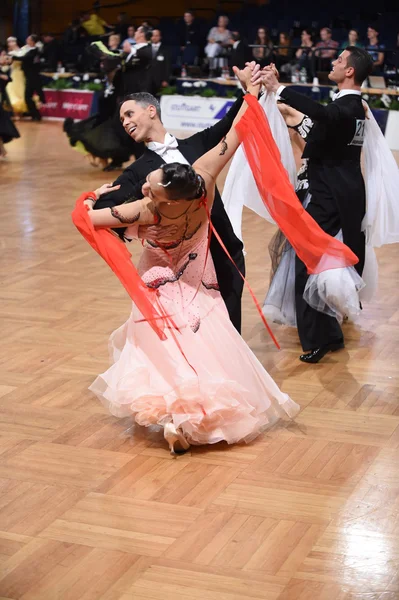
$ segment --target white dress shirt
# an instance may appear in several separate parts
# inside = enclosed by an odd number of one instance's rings
[[[128,62],[130,59],[132,57],[136,55],[138,50],[144,47],[148,46],[148,43],[139,43],[132,47],[132,48],[129,54],[126,58],[126,61],[124,62]]]
[[[149,142],[147,145],[148,149],[158,154],[166,163],[170,163],[177,162],[183,164],[190,164],[180,151],[178,148],[178,143],[175,137],[168,133],[166,133],[165,138],[163,143],[155,142]]]
[[[357,95],[361,96],[362,92],[360,90],[344,89],[333,95],[332,99],[333,101],[346,95]]]
[[[161,42],[157,43],[152,43],[152,56],[155,57],[157,53],[158,52],[161,45]]]

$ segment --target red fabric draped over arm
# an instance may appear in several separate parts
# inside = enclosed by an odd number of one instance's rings
[[[131,255],[124,243],[107,229],[95,229],[88,214],[88,208],[83,202],[93,194],[85,193],[78,198],[72,217],[72,221],[82,235],[98,254],[102,257],[119,279],[133,301],[142,314],[144,319],[148,322],[161,339],[166,339],[164,328],[165,315],[161,315],[154,306],[157,294],[155,290],[150,290],[143,282],[131,260]]]
[[[290,182],[284,167],[281,162],[279,150],[273,138],[268,121],[256,98],[248,94],[244,96],[249,106],[236,127],[237,133],[243,145],[245,153],[262,199],[267,209],[294,249],[297,255],[306,265],[309,274],[315,274],[330,269],[352,266],[358,262],[358,258],[346,245],[324,232],[302,206]]]

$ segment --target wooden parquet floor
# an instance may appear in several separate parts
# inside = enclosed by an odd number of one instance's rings
[[[87,389],[96,374],[107,368],[107,336],[128,317],[130,303],[122,287],[75,230],[69,216],[78,193],[110,180],[70,149],[58,123],[22,124],[22,138],[8,146],[9,161],[0,163],[1,207],[1,284],[0,407],[0,600],[368,600],[397,600],[399,596],[399,358],[399,246],[380,249],[380,294],[366,307],[355,325],[345,325],[347,348],[313,367],[298,362],[299,346],[295,330],[273,327],[283,348],[278,353],[263,330],[249,296],[244,297],[244,337],[281,388],[301,404],[302,410],[295,423],[268,432],[248,446],[198,448],[174,461],[159,434],[137,430],[132,438],[131,422],[110,417]],[[269,263],[267,245],[274,228],[246,212],[244,226],[249,280],[262,301],[267,284]]]

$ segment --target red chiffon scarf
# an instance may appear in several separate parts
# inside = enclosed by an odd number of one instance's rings
[[[166,339],[164,329],[167,318],[157,298],[157,291],[147,287],[144,283],[131,260],[131,254],[124,243],[107,229],[95,229],[88,214],[88,208],[83,202],[93,194],[85,193],[78,198],[72,217],[72,221],[82,235],[97,253],[102,257],[119,279],[133,301],[142,314],[143,319],[147,321],[161,339]]]
[[[306,265],[309,274],[316,274],[328,269],[352,266],[358,262],[358,258],[346,245],[324,232],[309,214],[305,211],[297,197],[280,158],[280,154],[271,132],[269,124],[261,107],[255,97],[248,94],[244,96],[249,106],[236,127],[237,134],[243,145],[246,156],[253,174],[261,197],[267,209],[294,249],[297,255]]]

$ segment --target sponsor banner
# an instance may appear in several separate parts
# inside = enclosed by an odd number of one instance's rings
[[[170,129],[184,131],[189,131],[193,132],[202,130],[213,125],[223,118],[235,101],[234,99],[220,98],[205,98],[193,96],[161,96],[161,106],[162,120],[166,129]]]
[[[52,117],[64,119],[68,117],[79,120],[85,119],[90,116],[93,102],[94,92],[83,90],[62,90],[44,89],[46,103],[41,110],[42,117]]]

